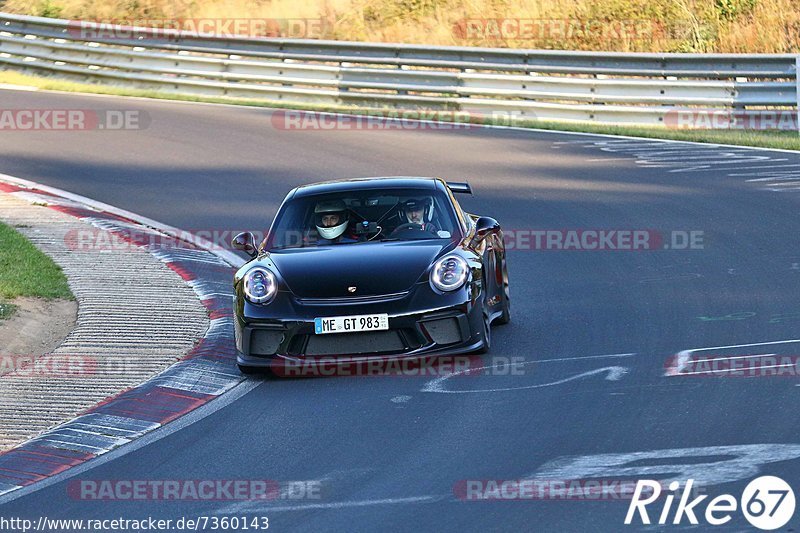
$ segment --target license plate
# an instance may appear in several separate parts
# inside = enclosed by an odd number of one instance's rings
[[[341,316],[335,317],[315,318],[315,334],[322,334],[373,331],[388,330],[388,314],[375,314],[371,315]]]

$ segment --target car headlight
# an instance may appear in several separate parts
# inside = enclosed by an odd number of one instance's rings
[[[244,292],[247,299],[253,303],[260,304],[269,302],[275,295],[277,291],[277,282],[274,274],[266,268],[260,267],[254,267],[246,273],[243,281],[244,285]]]
[[[469,272],[469,267],[466,261],[462,257],[455,255],[450,255],[439,259],[433,266],[430,276],[430,280],[433,286],[438,289],[445,292],[453,291],[463,286],[467,279]]]

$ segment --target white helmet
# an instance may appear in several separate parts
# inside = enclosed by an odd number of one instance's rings
[[[315,209],[314,214],[316,228],[322,238],[330,240],[335,239],[344,233],[348,225],[349,219],[348,210],[344,202],[340,200],[334,201],[326,201],[318,203]],[[339,217],[339,224],[332,226],[325,226],[322,222],[324,216],[329,216],[336,215]]]

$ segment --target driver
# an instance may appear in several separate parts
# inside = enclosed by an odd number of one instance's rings
[[[353,235],[345,235],[349,222],[349,212],[347,207],[343,201],[339,200],[319,202],[316,206],[314,213],[314,222],[317,232],[320,237],[320,242],[324,244],[331,243],[358,242]]]
[[[403,203],[400,210],[401,220],[405,219],[408,223],[420,225],[423,231],[437,232],[435,226],[431,223],[433,216],[433,201],[431,197],[426,197],[419,199],[410,199]]]

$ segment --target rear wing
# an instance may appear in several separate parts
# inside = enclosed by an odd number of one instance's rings
[[[446,184],[450,190],[454,193],[461,194],[473,194],[471,187],[467,182],[446,182]]]

